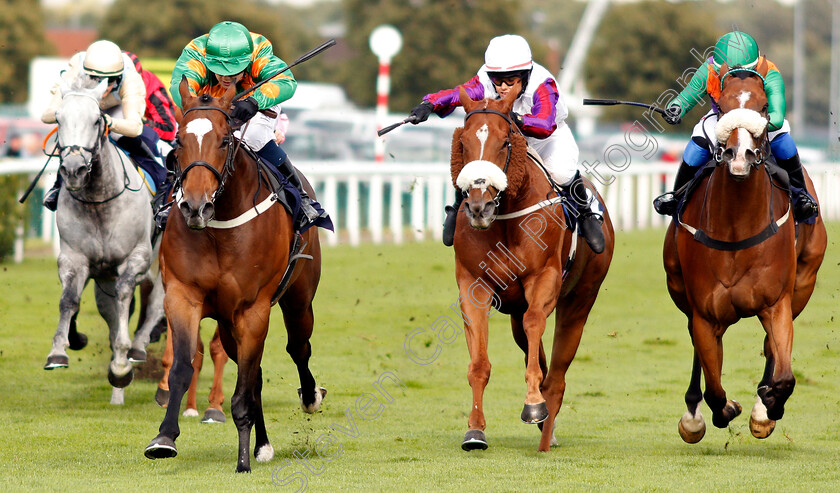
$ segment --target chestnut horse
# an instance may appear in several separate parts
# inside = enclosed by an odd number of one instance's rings
[[[568,228],[563,206],[544,170],[528,157],[526,140],[509,118],[515,95],[502,100],[473,101],[462,89],[460,99],[466,113],[464,127],[454,131],[452,147],[452,180],[465,197],[454,238],[456,274],[470,362],[467,374],[473,395],[468,431],[462,444],[463,450],[486,449],[483,393],[489,379],[491,366],[487,355],[488,317],[495,310],[510,315],[514,340],[525,353],[527,391],[521,418],[526,423],[540,423],[542,435],[538,450],[547,451],[556,441],[553,434],[554,421],[563,401],[566,372],[576,353],[585,323],[610,265],[614,246],[613,228],[608,214],[603,211],[604,253],[596,254]],[[548,367],[541,340],[549,314],[557,310],[551,359]],[[595,191],[598,205],[604,203]]]
[[[261,398],[262,382],[261,362],[273,299],[279,299],[288,335],[287,350],[297,366],[301,385],[301,404],[306,412],[315,412],[320,406],[324,391],[318,388],[308,366],[313,320],[312,303],[320,277],[320,246],[316,227],[299,236],[294,232],[293,219],[283,206],[277,205],[257,163],[233,137],[229,109],[235,94],[234,85],[219,99],[207,95],[191,96],[185,78],[179,87],[184,111],[178,134],[177,162],[187,164],[185,168],[176,170],[176,202],[180,213],[172,213],[163,236],[160,259],[165,291],[164,305],[171,333],[174,357],[169,379],[170,389],[169,403],[158,436],[145,448],[145,455],[152,459],[174,457],[177,453],[175,441],[179,434],[178,417],[181,401],[193,374],[192,359],[196,352],[200,320],[207,317],[217,320],[221,342],[228,356],[238,364],[237,382],[231,401],[231,412],[239,437],[237,472],[250,472],[250,435],[252,427],[256,428],[254,454],[259,462],[270,460],[274,453],[267,436]],[[297,239],[304,244],[298,255],[308,258],[295,263],[292,256]],[[314,197],[311,187],[306,183],[307,191]],[[289,265],[295,268],[284,276]]]
[[[713,425],[723,428],[742,411],[739,403],[728,398],[721,384],[722,360],[722,338],[727,328],[741,318],[757,316],[766,332],[763,351],[766,361],[750,420],[751,433],[760,439],[769,436],[784,412],[784,405],[794,389],[795,380],[791,367],[793,320],[803,310],[813,291],[816,275],[823,258],[827,240],[823,220],[817,216],[815,224],[794,224],[788,192],[773,181],[767,162],[771,154],[767,134],[768,100],[764,90],[763,73],[737,67],[730,70],[724,64],[719,119],[716,130],[715,168],[698,186],[676,221],[672,221],[665,236],[664,259],[668,289],[675,304],[688,318],[688,328],[694,348],[693,372],[685,398],[687,409],[678,426],[681,437],[688,443],[698,443],[705,434],[705,422],[698,406],[704,397],[713,414]],[[705,393],[701,393],[700,368],[705,376]],[[806,174],[809,193],[816,197],[813,185]]]

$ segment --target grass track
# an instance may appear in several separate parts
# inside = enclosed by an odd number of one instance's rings
[[[0,432],[6,441],[1,453],[0,491],[210,491],[296,491],[307,477],[307,491],[828,491],[840,489],[840,451],[838,373],[840,366],[840,335],[837,328],[840,252],[836,243],[840,225],[829,225],[829,247],[811,303],[796,323],[793,364],[798,384],[772,437],[759,442],[749,434],[748,416],[763,366],[761,325],[753,318],[730,328],[724,339],[724,385],[730,397],[742,402],[744,413],[727,429],[712,428],[710,412],[703,406],[709,428],[702,443],[685,445],[676,433],[691,365],[691,348],[683,317],[667,297],[661,260],[662,230],[619,234],[612,268],[588,323],[576,359],[569,371],[566,397],[556,425],[560,445],[547,454],[537,454],[538,429],[518,422],[525,392],[522,354],[514,345],[505,316],[491,316],[490,358],[494,369],[485,397],[488,451],[467,453],[460,449],[471,399],[466,373],[468,358],[462,334],[429,365],[419,366],[406,356],[402,345],[407,334],[453,313],[448,307],[457,299],[451,250],[436,243],[332,248],[324,250],[324,274],[316,301],[316,325],[311,366],[319,384],[330,389],[321,412],[309,417],[298,408],[296,371],[287,354],[279,310],[275,309],[263,364],[266,381],[263,400],[276,459],[266,464],[252,462],[252,475],[235,475],[236,433],[231,420],[225,425],[200,425],[197,419],[182,418],[178,458],[153,462],[142,457],[143,448],[155,436],[164,412],[152,402],[156,381],[136,379],[127,390],[125,406],[111,407],[105,369],[110,357],[106,329],[95,310],[90,287],[86,292],[78,322],[91,341],[85,350],[71,353],[71,368],[49,372],[42,370],[57,320],[59,289],[54,259],[33,259],[21,265],[0,265]],[[364,394],[378,395],[379,416],[363,420],[355,403]],[[334,443],[321,442],[318,449],[334,456],[328,461],[309,454],[309,470],[296,456],[313,450],[318,439],[330,431]],[[387,381],[381,386],[394,400],[384,400],[374,385],[384,372],[391,372],[405,384],[405,390]],[[428,331],[417,337],[417,353],[430,356],[436,344]],[[198,406],[205,405],[211,371],[202,372]],[[232,392],[236,365],[229,364],[225,382],[228,398]],[[201,332],[208,340],[213,329],[207,322]]]

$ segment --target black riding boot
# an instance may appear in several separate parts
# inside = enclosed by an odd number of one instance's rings
[[[791,187],[795,187],[801,189],[797,196],[793,197],[794,209],[794,218],[798,223],[807,220],[816,215],[819,211],[819,206],[807,191],[799,155],[797,152],[795,155],[787,159],[777,159],[777,164],[787,172],[789,177]]]
[[[452,205],[447,205],[445,208],[446,217],[444,223],[442,239],[445,246],[452,246],[454,242],[454,234],[456,226],[457,214],[464,197],[460,190],[456,190],[456,199]]]
[[[662,215],[670,216],[674,214],[681,199],[684,193],[683,187],[692,179],[697,169],[689,165],[684,161],[682,161],[678,170],[674,185],[673,192],[667,192],[659,196],[654,200],[653,205],[656,212]]]
[[[174,183],[174,173],[167,172],[167,178],[159,187],[152,203],[153,213],[157,227],[161,231],[165,230],[167,220],[172,207],[171,203],[167,204],[167,200]]]
[[[57,204],[61,186],[62,182],[61,174],[59,174],[56,179],[52,187],[46,192],[42,204],[43,202],[44,207],[51,211],[55,212],[57,208]]]
[[[575,206],[579,214],[577,219],[580,223],[580,230],[590,248],[597,254],[603,253],[605,246],[605,241],[603,232],[601,227],[603,220],[600,214],[595,213],[591,210],[586,187],[582,178],[578,172],[570,187],[571,196]]]
[[[286,176],[291,184],[297,188],[301,197],[301,208],[308,221],[309,222],[313,222],[319,218],[320,214],[311,204],[311,200],[307,193],[304,189],[295,169],[288,157],[280,162],[278,168],[284,176]]]

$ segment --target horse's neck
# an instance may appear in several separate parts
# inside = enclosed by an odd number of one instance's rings
[[[258,202],[264,198],[270,190],[267,185],[259,182],[258,164],[241,149],[236,155],[234,161],[234,171],[225,181],[223,193],[219,196],[216,202],[217,220],[228,220],[241,214],[255,205],[254,200],[259,187],[260,194],[257,198]]]
[[[89,182],[91,185],[89,192],[94,195],[104,195],[111,196],[123,189],[125,185],[126,175],[129,167],[133,165],[130,160],[117,149],[115,145],[108,140],[106,140],[99,151],[98,162],[91,167],[91,174]]]
[[[500,214],[504,214],[513,213],[527,208],[548,198],[551,186],[545,174],[540,167],[529,159],[527,164],[526,177],[512,199],[506,198],[500,205]]]

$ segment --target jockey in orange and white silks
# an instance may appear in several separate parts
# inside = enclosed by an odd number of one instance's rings
[[[533,61],[530,47],[522,36],[508,34],[491,39],[485,54],[485,63],[471,80],[454,88],[426,95],[421,103],[411,111],[412,123],[416,124],[426,120],[432,111],[444,118],[460,105],[459,94],[462,87],[473,100],[504,97],[511,91],[515,91],[517,96],[510,116],[526,137],[528,143],[540,156],[553,180],[574,198],[583,234],[591,248],[597,253],[603,252],[604,242],[600,215],[590,207],[591,203],[578,169],[579,151],[571,130],[565,122],[569,112],[557,86],[557,81],[546,68]],[[455,218],[463,194],[457,193],[456,204],[447,208],[447,218],[444,225],[444,244],[451,245],[454,236]]]
[[[145,84],[130,58],[113,42],[106,40],[98,40],[91,44],[85,51],[77,53],[71,58],[67,67],[60,75],[61,80],[55,83],[51,89],[51,101],[40,117],[44,123],[57,123],[55,114],[62,101],[62,83],[68,86],[83,72],[92,82],[107,80],[108,88],[101,100],[100,104],[111,139],[131,155],[132,159],[151,176],[156,190],[165,182],[166,174],[157,144],[159,139],[155,131],[143,123],[147,94]],[[52,189],[45,194],[44,206],[51,210],[56,210],[60,178]]]

